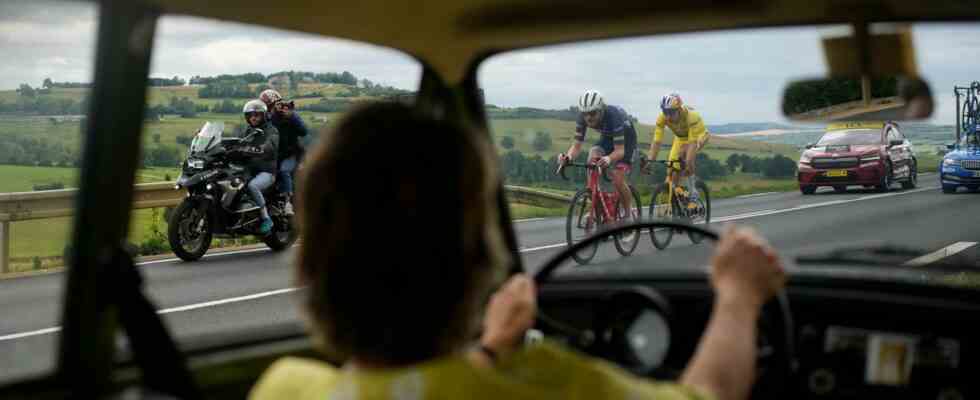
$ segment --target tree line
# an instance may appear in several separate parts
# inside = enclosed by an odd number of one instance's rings
[[[780,178],[791,177],[796,174],[796,162],[789,158],[782,155],[777,154],[771,157],[763,158],[752,157],[745,154],[736,153],[730,155],[725,162],[725,166],[729,172],[733,173],[739,170],[744,173],[756,173],[768,178]]]
[[[207,85],[215,82],[224,81],[238,81],[251,84],[265,83],[271,78],[278,76],[285,75],[292,81],[304,81],[324,83],[332,83],[349,85],[354,86],[358,84],[359,79],[353,74],[348,71],[344,71],[341,73],[330,72],[322,73],[317,73],[306,71],[281,71],[266,75],[256,72],[240,74],[224,74],[210,77],[195,76],[189,79],[190,84],[201,85]]]
[[[572,107],[562,110],[551,110],[528,107],[506,108],[501,108],[491,104],[487,104],[485,108],[489,118],[494,119],[556,119],[566,121],[575,121],[579,113],[577,107]]]
[[[6,102],[0,98],[0,113],[15,113],[45,115],[74,115],[85,114],[88,110],[88,102],[86,97],[80,101],[64,98],[57,98],[46,96],[37,97],[33,96],[20,96],[15,102]]]

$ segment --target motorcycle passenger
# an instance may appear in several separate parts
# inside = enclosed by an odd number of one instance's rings
[[[267,119],[268,108],[261,100],[253,100],[246,103],[243,109],[243,114],[248,127],[244,136],[249,140],[241,142],[241,146],[232,150],[246,154],[248,172],[252,176],[247,185],[249,194],[260,209],[261,218],[260,233],[265,234],[269,233],[274,225],[269,213],[262,192],[274,184],[277,164],[277,147],[279,139],[277,130]]]
[[[270,110],[270,121],[279,131],[278,158],[277,190],[283,197],[283,208],[286,215],[294,215],[291,199],[294,191],[293,174],[303,155],[304,150],[298,138],[308,136],[308,128],[298,113],[294,112],[295,104],[291,101],[287,101],[276,91],[271,88],[260,93],[260,98]]]

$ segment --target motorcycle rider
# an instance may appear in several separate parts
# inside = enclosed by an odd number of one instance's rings
[[[273,222],[269,214],[262,191],[269,188],[274,183],[277,166],[277,149],[279,141],[278,131],[267,118],[268,108],[261,100],[250,100],[243,108],[243,113],[247,126],[244,138],[248,139],[231,151],[243,153],[249,173],[252,177],[248,183],[248,191],[253,200],[260,209],[261,218],[260,233],[265,234],[269,233],[273,226]]]
[[[309,132],[304,122],[298,113],[294,112],[295,104],[291,101],[286,101],[276,90],[268,89],[261,93],[259,99],[263,101],[270,110],[270,121],[279,131],[278,158],[277,190],[283,197],[283,209],[286,215],[294,215],[291,199],[294,191],[293,174],[303,155],[304,150],[298,138],[307,136]]]

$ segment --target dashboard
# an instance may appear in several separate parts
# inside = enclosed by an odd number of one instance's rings
[[[767,304],[758,322],[757,367],[753,398],[861,399],[876,398],[901,399],[905,398],[952,400],[978,398],[980,379],[976,344],[980,336],[980,296],[975,290],[841,278],[794,276],[787,287],[784,306]],[[599,282],[593,274],[589,280],[557,279],[540,287],[539,305],[542,314],[564,326],[541,326],[546,335],[581,351],[610,360],[635,373],[655,379],[677,379],[694,352],[710,316],[714,293],[703,277],[687,279],[670,278]]]

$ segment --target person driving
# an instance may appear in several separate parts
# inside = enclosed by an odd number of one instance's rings
[[[261,221],[259,231],[263,234],[269,233],[274,225],[267,208],[265,199],[262,192],[270,187],[275,181],[277,145],[279,140],[277,130],[266,118],[268,110],[264,103],[259,100],[251,100],[244,105],[243,113],[247,126],[245,137],[251,139],[242,143],[234,150],[245,154],[248,160],[247,167],[249,173],[252,177],[247,185],[249,195],[260,209]]]
[[[650,399],[746,398],[752,385],[755,359],[756,325],[762,304],[781,288],[785,279],[774,250],[749,229],[728,229],[714,252],[710,279],[716,294],[711,318],[697,350],[679,382],[658,382],[634,376],[607,362],[571,351],[549,341],[523,346],[523,339],[536,318],[536,290],[533,280],[521,273],[504,280],[511,263],[497,209],[500,177],[492,144],[482,135],[398,103],[375,103],[353,111],[322,136],[324,141],[313,150],[299,179],[298,215],[304,238],[297,253],[296,280],[302,287],[302,307],[315,347],[340,368],[319,360],[289,357],[277,361],[265,372],[250,393],[250,399],[556,399],[579,398]],[[378,230],[397,240],[386,241],[379,252]],[[405,133],[426,133],[425,142]],[[402,161],[364,163],[366,158]],[[419,155],[409,161],[402,156],[407,153]]]

